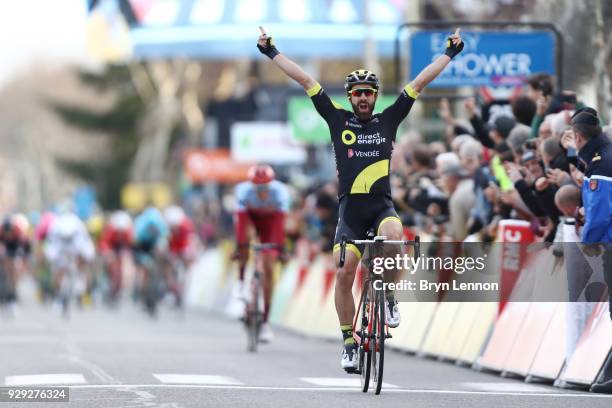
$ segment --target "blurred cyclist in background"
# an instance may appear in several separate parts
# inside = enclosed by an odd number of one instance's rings
[[[249,180],[237,185],[235,191],[237,206],[234,221],[237,244],[237,252],[235,256],[239,263],[239,284],[236,290],[240,295],[244,295],[244,275],[249,256],[249,226],[253,226],[261,244],[262,243],[273,243],[278,245],[277,249],[263,251],[263,276],[262,283],[264,294],[264,309],[263,324],[260,336],[261,341],[272,341],[273,334],[268,324],[268,317],[273,286],[273,270],[274,264],[283,251],[285,237],[284,224],[285,218],[290,206],[290,199],[287,187],[275,179],[275,171],[268,165],[257,165],[250,168],[248,174]]]
[[[100,237],[99,246],[100,251],[104,265],[104,269],[108,275],[109,287],[108,300],[111,304],[115,304],[119,298],[122,282],[124,263],[123,265],[124,256],[130,256],[133,241],[132,220],[129,214],[124,211],[120,210],[114,212],[105,224]]]
[[[162,277],[161,274],[161,260],[167,250],[169,230],[164,218],[160,211],[154,207],[148,207],[134,220],[134,257],[139,274],[141,278],[141,284],[140,289],[144,299],[147,310],[152,316],[155,315],[157,303],[162,294],[160,289]]]
[[[67,208],[63,208],[60,213],[53,220],[48,231],[44,250],[46,258],[50,265],[54,287],[56,295],[60,294],[60,290],[64,282],[64,277],[73,281],[69,284],[75,289],[71,294],[76,295],[83,304],[89,304],[91,300],[88,292],[91,286],[91,277],[89,273],[89,268],[95,257],[95,246],[87,230],[86,226],[77,215]]]
[[[175,298],[177,307],[182,307],[185,276],[186,271],[194,260],[196,255],[196,250],[197,240],[193,223],[187,216],[182,208],[178,206],[170,206],[164,212],[164,216],[169,227],[170,232],[169,243],[168,266],[165,271],[168,288]]]
[[[39,218],[34,231],[35,247],[34,255],[35,259],[35,273],[39,288],[39,299],[43,301],[52,300],[54,293],[54,289],[52,275],[50,265],[45,256],[45,250],[48,234],[53,221],[56,215],[52,212],[45,212]]]
[[[20,271],[27,267],[28,263],[28,259],[31,251],[31,246],[28,233],[29,229],[29,221],[21,214],[13,214],[5,217],[0,230],[0,252],[2,265],[0,265],[0,279],[0,303],[7,303],[10,311],[14,313],[17,300],[17,294],[16,287]]]

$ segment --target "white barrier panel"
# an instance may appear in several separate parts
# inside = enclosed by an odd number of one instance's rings
[[[321,300],[318,307],[317,317],[314,322],[313,331],[314,334],[321,337],[333,339],[340,339],[339,322],[335,306],[335,277],[336,273],[334,266],[333,260],[330,256],[323,277],[323,289],[324,291],[321,296]]]
[[[565,360],[566,338],[566,313],[567,307],[571,304],[565,303],[557,303],[552,319],[543,338],[534,360],[528,372],[527,380],[538,379],[555,380],[559,374]]]
[[[416,352],[420,349],[427,334],[428,328],[438,306],[438,302],[416,302],[414,303],[406,303],[412,310],[412,318],[409,326],[404,326],[404,329],[409,331],[402,338],[402,345],[407,351]]]
[[[498,304],[495,302],[478,303],[478,309],[474,323],[471,328],[470,332],[462,349],[457,358],[458,361],[463,363],[472,364],[476,362],[478,358],[482,353],[493,327],[498,311]]]
[[[316,336],[320,335],[318,328],[320,326],[322,317],[322,309],[324,308],[325,292],[325,279],[330,263],[330,259],[328,255],[323,254],[318,256],[312,266],[302,292],[301,295],[303,299],[303,308],[301,313],[302,319],[302,323],[301,328],[306,334]]]
[[[285,266],[280,279],[276,285],[274,291],[269,318],[271,323],[277,324],[281,324],[287,311],[293,295],[297,282],[300,265],[298,260],[290,260]]]
[[[210,309],[214,304],[219,292],[220,283],[225,272],[225,258],[223,252],[218,249],[210,249],[203,252],[200,258],[195,261],[188,274],[189,278],[186,287],[185,302],[187,307]]]
[[[430,326],[424,341],[423,345],[419,351],[425,355],[430,355],[439,356],[448,337],[452,326],[461,304],[457,302],[442,302],[437,307]]]
[[[508,356],[529,311],[530,303],[508,302],[504,308],[494,327],[492,335],[482,356],[476,361],[476,366],[498,371],[502,371],[506,363]]]
[[[602,302],[597,305],[573,354],[564,371],[559,378],[562,382],[587,385],[593,383],[605,360],[612,347],[612,324],[607,302]]]
[[[472,333],[481,308],[481,304],[476,302],[467,302],[459,304],[458,310],[448,334],[443,340],[442,346],[438,354],[442,358],[453,360],[458,360],[464,347]]]
[[[503,368],[504,372],[515,374],[526,377],[531,366],[541,345],[555,313],[557,309],[557,304],[552,302],[548,303],[543,302],[541,303],[531,303],[529,311],[512,347],[507,360]]]
[[[308,268],[306,277],[301,287],[295,288],[298,290],[294,294],[290,307],[287,312],[286,317],[283,321],[283,324],[294,330],[305,333],[310,322],[308,318],[310,315],[313,305],[312,300],[319,293],[320,275],[324,271],[325,263],[323,256],[317,256]]]

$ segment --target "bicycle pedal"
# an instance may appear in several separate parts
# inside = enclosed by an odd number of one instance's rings
[[[356,368],[345,368],[345,372],[348,374],[356,374],[358,375],[362,373]]]

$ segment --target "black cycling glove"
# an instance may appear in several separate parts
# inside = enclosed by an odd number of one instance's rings
[[[266,45],[265,47],[261,46],[258,42],[257,47],[261,53],[267,56],[271,59],[272,59],[277,55],[280,53],[272,41],[272,37],[268,37],[266,41]]]
[[[452,40],[452,37],[449,36],[447,40],[447,46],[445,51],[445,55],[449,56],[452,59],[462,51],[464,47],[464,43],[462,40],[459,44],[454,44]]]

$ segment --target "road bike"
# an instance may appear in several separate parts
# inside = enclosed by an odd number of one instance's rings
[[[368,273],[362,284],[362,289],[359,302],[352,325],[353,335],[358,346],[358,368],[354,373],[360,375],[362,391],[367,393],[371,380],[375,388],[375,395],[381,394],[383,380],[385,340],[391,337],[388,326],[385,321],[385,305],[386,299],[383,285],[384,279],[383,273],[374,273],[374,259],[383,257],[385,245],[413,246],[415,260],[420,256],[420,239],[417,235],[414,240],[387,240],[385,236],[374,236],[374,232],[368,232],[368,239],[362,240],[348,240],[343,236],[341,242],[340,267],[344,267],[346,250],[346,245],[366,245],[368,250]]]
[[[84,274],[80,267],[78,255],[68,248],[63,254],[62,267],[56,272],[60,274],[57,295],[61,308],[61,314],[67,320],[70,316],[71,303],[75,302],[82,304],[83,298],[87,289],[87,283]]]
[[[153,318],[157,317],[158,305],[165,291],[165,283],[158,257],[149,253],[143,252],[137,256],[139,256],[139,261],[144,272],[142,287],[142,293],[145,309],[149,315]]]
[[[263,259],[261,259],[261,253],[266,250],[279,248],[278,244],[272,243],[257,243],[250,244],[250,248],[254,250],[255,254],[255,268],[252,278],[250,282],[249,293],[246,303],[244,320],[247,331],[247,349],[251,352],[256,352],[260,341],[259,337],[264,317],[264,299],[262,279],[263,273]]]

